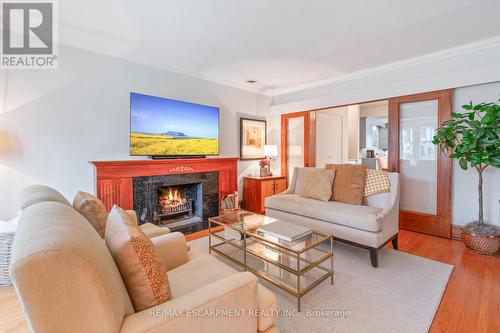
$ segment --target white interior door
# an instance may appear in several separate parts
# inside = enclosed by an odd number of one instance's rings
[[[325,164],[338,164],[343,163],[344,157],[344,118],[342,115],[325,112],[316,112],[316,166],[320,167],[324,167]]]

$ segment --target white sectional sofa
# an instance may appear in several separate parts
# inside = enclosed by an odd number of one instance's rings
[[[378,267],[378,250],[390,241],[396,250],[398,233],[400,181],[398,173],[388,173],[391,186],[390,192],[366,197],[363,205],[354,205],[333,201],[327,202],[301,197],[306,176],[308,172],[320,168],[295,168],[291,182],[287,190],[275,196],[267,197],[265,201],[266,215],[293,223],[303,225],[317,231],[332,234],[336,240],[370,250],[370,256],[373,267]]]

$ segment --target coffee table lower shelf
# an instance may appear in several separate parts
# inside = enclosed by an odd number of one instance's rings
[[[297,298],[297,310],[301,311],[301,298],[330,277],[330,284],[334,283],[333,256],[333,237],[327,237],[322,241],[312,246],[295,249],[275,243],[245,232],[240,232],[242,239],[226,239],[226,234],[224,230],[214,229],[209,220],[209,253],[213,252],[228,260]],[[329,242],[327,250],[320,244]]]

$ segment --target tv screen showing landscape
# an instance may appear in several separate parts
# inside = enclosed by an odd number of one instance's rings
[[[219,155],[219,108],[136,93],[131,93],[130,99],[131,113],[130,154],[136,156],[170,156],[175,155],[179,156],[200,155]]]

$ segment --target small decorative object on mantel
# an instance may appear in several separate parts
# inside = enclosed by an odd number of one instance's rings
[[[232,215],[238,214],[240,210],[239,203],[239,196],[237,191],[235,191],[234,194],[230,194],[223,197],[221,201],[221,206],[220,211],[221,215],[234,214]]]
[[[265,158],[264,149],[266,142],[266,121],[264,120],[240,118],[240,160],[256,160]]]
[[[493,103],[483,103],[475,105],[471,102],[462,106],[465,112],[461,113],[452,112],[452,119],[444,121],[434,137],[433,143],[440,146],[444,153],[449,153],[449,157],[457,159],[461,168],[466,171],[470,166],[477,170],[479,178],[478,184],[479,212],[478,220],[465,225],[462,231],[462,237],[467,248],[477,253],[491,255],[498,254],[500,249],[500,227],[485,223],[483,217],[483,171],[489,167],[500,168],[500,158],[499,154],[500,148],[500,117],[500,105]]]

